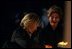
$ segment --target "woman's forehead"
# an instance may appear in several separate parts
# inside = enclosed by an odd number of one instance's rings
[[[49,16],[54,17],[59,17],[61,16],[57,13],[53,13]]]
[[[35,21],[30,21],[27,23],[32,24],[37,24],[37,22]]]

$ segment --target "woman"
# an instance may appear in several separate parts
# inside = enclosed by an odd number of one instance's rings
[[[22,19],[20,23],[20,27],[16,30],[14,32],[10,41],[8,41],[4,44],[3,48],[39,48],[40,47],[39,42],[39,32],[37,30],[39,26],[39,16],[35,13],[27,13]]]
[[[63,40],[63,28],[61,22],[60,23],[62,16],[61,9],[60,8],[56,6],[54,6],[50,7],[50,9],[46,12],[48,12],[47,17],[48,15],[48,20],[49,22],[46,28],[45,27],[42,34],[41,32],[41,36],[40,39],[41,37],[41,42],[44,47],[47,48],[57,48],[57,43]]]

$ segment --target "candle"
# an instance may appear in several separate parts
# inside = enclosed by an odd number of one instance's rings
[[[68,42],[62,42],[64,41],[58,43],[58,47],[65,48],[67,46]]]

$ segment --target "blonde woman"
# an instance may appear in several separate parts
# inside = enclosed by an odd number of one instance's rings
[[[2,47],[5,48],[39,48],[39,35],[37,29],[39,26],[39,21],[40,23],[39,18],[39,16],[35,13],[28,13],[25,15],[24,16],[21,21],[20,23],[20,27],[16,30],[14,32],[10,41],[6,42],[4,46]]]

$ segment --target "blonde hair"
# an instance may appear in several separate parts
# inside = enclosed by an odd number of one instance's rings
[[[55,5],[54,5],[52,6],[51,6],[47,12],[48,12],[48,16],[49,18],[51,14],[56,12],[57,13],[61,16],[60,17],[61,19],[63,14],[61,8]]]
[[[26,28],[29,22],[37,22],[39,25],[39,16],[35,13],[27,13],[22,19],[20,23],[20,26],[24,27],[25,28]]]

